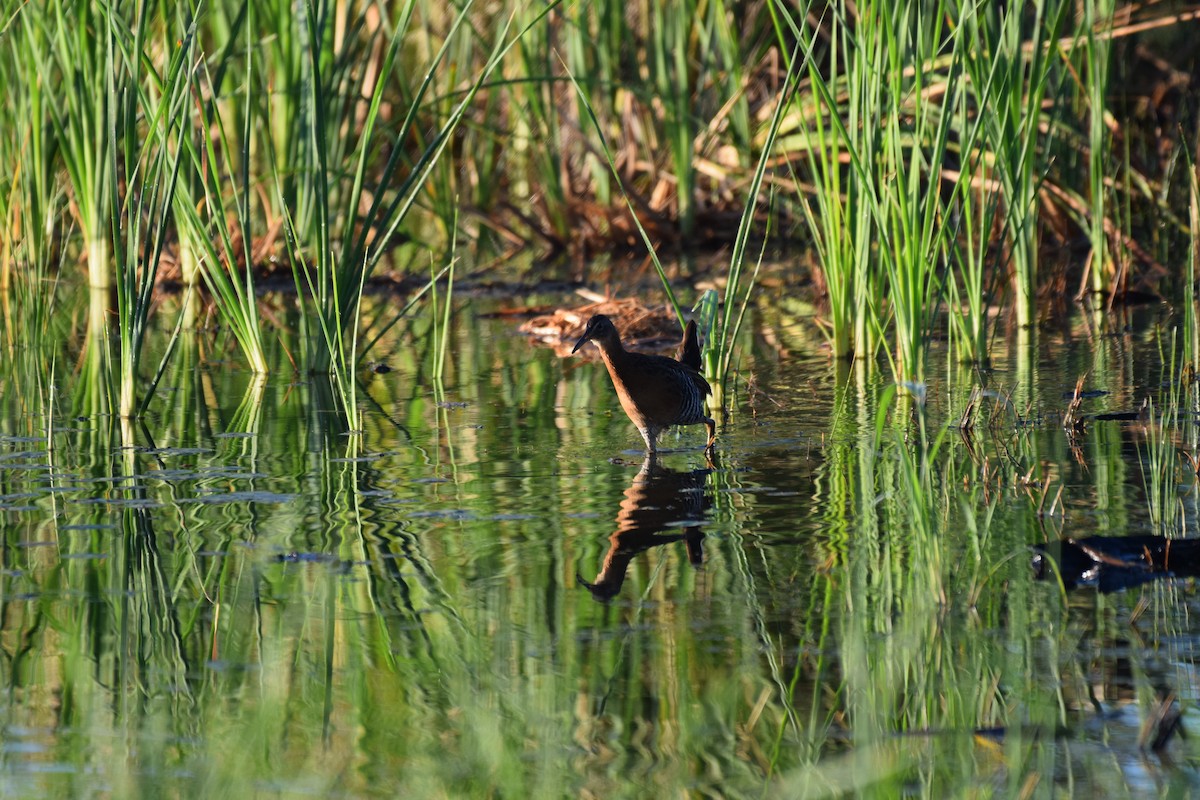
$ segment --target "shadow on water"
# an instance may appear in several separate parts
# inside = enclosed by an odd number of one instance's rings
[[[577,573],[577,580],[599,601],[610,601],[619,594],[630,564],[635,556],[647,550],[683,540],[690,564],[698,569],[703,563],[703,534],[701,527],[712,504],[707,484],[716,467],[712,461],[704,468],[683,472],[666,467],[653,456],[647,456],[631,484],[625,491],[616,520],[616,528],[610,538],[610,546],[594,582],[589,582]]]

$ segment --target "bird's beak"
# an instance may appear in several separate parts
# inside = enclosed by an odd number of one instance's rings
[[[584,344],[590,341],[590,337],[589,333],[585,331],[584,335],[576,342],[572,350],[572,354],[576,353]]]

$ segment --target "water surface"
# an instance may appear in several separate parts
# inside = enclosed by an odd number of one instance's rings
[[[950,364],[934,349],[924,405],[893,395],[887,381],[809,350],[809,322],[767,323],[746,334],[733,406],[711,463],[704,457],[702,426],[663,437],[664,456],[650,465],[600,366],[530,346],[507,321],[460,313],[444,384],[432,381],[429,343],[419,324],[401,325],[383,347],[390,373],[363,373],[365,425],[347,431],[323,383],[282,369],[262,380],[214,358],[220,339],[185,341],[144,424],[124,425],[96,409],[94,387],[70,368],[43,384],[14,366],[2,379],[0,658],[4,683],[3,793],[8,795],[205,796],[841,796],[1154,796],[1194,784],[1197,740],[1172,736],[1160,753],[1139,749],[1165,698],[1181,702],[1186,726],[1195,697],[1195,592],[1191,582],[1163,580],[1110,596],[1034,578],[1032,545],[1070,535],[1195,535],[1195,481],[1181,452],[1195,453],[1197,396],[1170,364],[1172,317],[1158,307],[1124,317],[1069,320],[1060,329],[998,344],[996,361],[983,372]],[[1092,421],[1074,435],[1060,424],[1070,393],[1085,374],[1084,414],[1154,407],[1139,421]],[[968,436],[956,424],[974,393],[981,398]]]

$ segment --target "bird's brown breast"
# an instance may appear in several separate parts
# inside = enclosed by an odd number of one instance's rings
[[[638,427],[650,425],[661,427],[702,421],[703,398],[711,389],[700,374],[669,358],[625,351],[604,354],[604,360],[623,408]]]

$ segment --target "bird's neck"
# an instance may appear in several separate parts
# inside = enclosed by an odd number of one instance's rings
[[[614,338],[596,339],[595,341],[600,350],[602,358],[607,364],[619,363],[623,361],[627,353],[623,347],[619,339]]]

